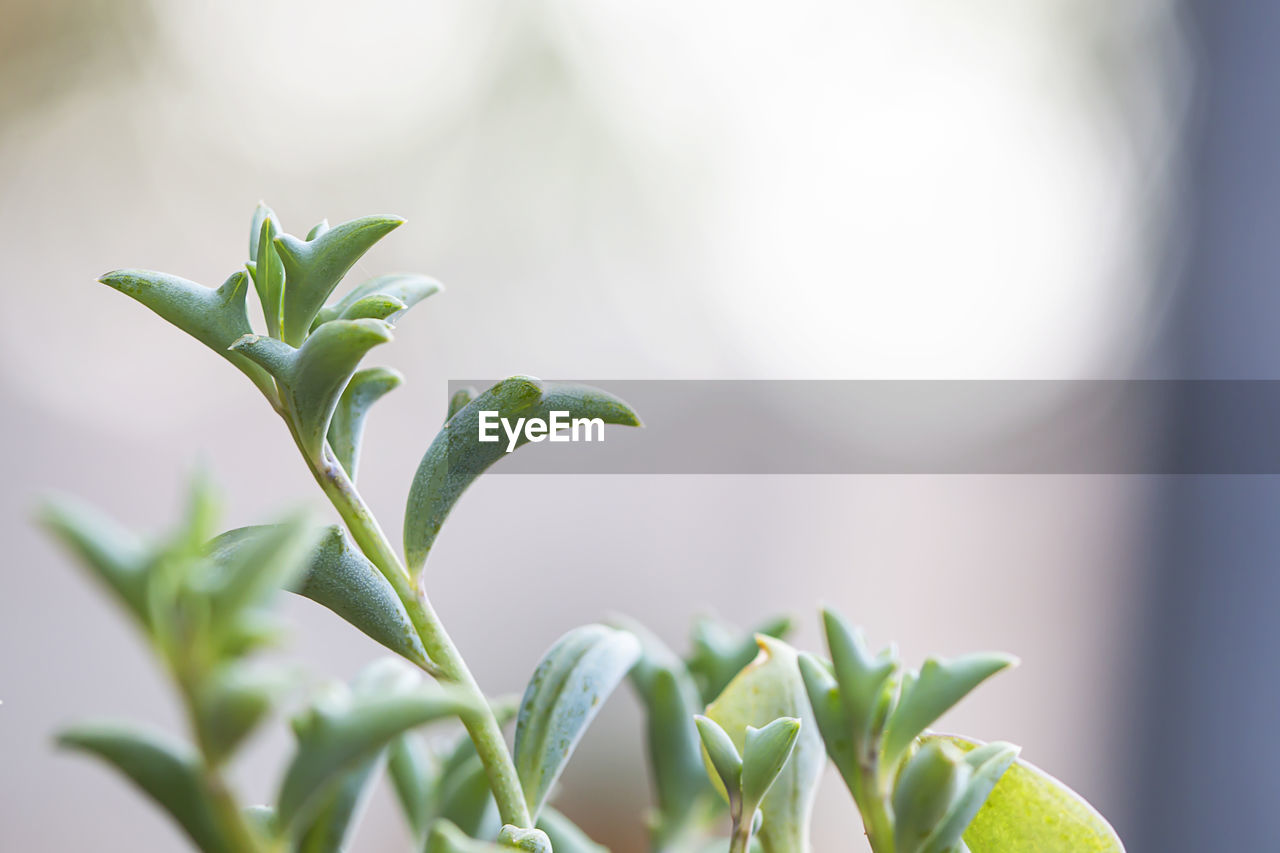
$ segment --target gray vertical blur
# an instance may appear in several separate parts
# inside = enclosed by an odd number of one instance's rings
[[[1129,835],[1133,851],[1167,853],[1280,849],[1276,812],[1280,781],[1280,514],[1280,480],[1274,477],[1172,477],[1158,485],[1156,542],[1148,578],[1150,647],[1141,681],[1148,689],[1133,721],[1142,751],[1135,753],[1136,824]],[[1280,367],[1280,102],[1276,95],[1280,74],[1280,4],[1216,1],[1190,5],[1199,51],[1197,110],[1189,142],[1191,175],[1186,214],[1190,239],[1183,269],[1184,294],[1169,343],[1173,371],[1187,378],[1275,378]],[[1173,418],[1168,452],[1189,458],[1210,456],[1228,436],[1197,409],[1183,405]]]

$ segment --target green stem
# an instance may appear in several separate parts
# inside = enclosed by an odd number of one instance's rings
[[[307,458],[313,475],[342,518],[359,547],[390,582],[406,610],[434,667],[427,670],[433,676],[458,686],[471,695],[478,710],[460,716],[483,764],[503,822],[521,828],[532,828],[533,823],[511,755],[500,727],[485,697],[431,604],[425,591],[415,584],[368,507],[341,465],[327,447],[322,460]]]
[[[733,823],[729,853],[745,853],[749,850],[752,837],[752,830],[754,819],[754,814],[750,815],[741,815],[736,818]]]
[[[873,853],[895,853],[895,844],[892,819],[889,812],[888,793],[881,787],[874,760],[860,763],[859,772],[855,775],[851,785],[853,797],[862,817],[868,841]]]

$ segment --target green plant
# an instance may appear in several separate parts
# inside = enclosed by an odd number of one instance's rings
[[[268,525],[219,532],[213,490],[198,479],[177,530],[155,543],[143,543],[87,508],[64,502],[46,508],[44,522],[102,581],[140,628],[175,685],[187,716],[191,746],[131,725],[93,723],[63,733],[60,742],[108,761],[167,811],[203,851],[335,851],[345,848],[366,793],[385,766],[419,849],[438,853],[514,849],[568,853],[603,850],[547,802],[580,738],[608,696],[627,677],[644,707],[655,803],[649,821],[653,851],[725,850],[715,831],[728,819],[730,853],[805,853],[815,791],[829,756],[850,788],[874,853],[1123,850],[1103,818],[1059,783],[1016,760],[1017,748],[932,734],[928,727],[979,683],[1013,663],[1001,654],[926,661],[919,671],[904,668],[892,649],[873,656],[860,635],[833,613],[824,614],[830,660],[797,653],[783,639],[791,624],[782,618],[745,633],[709,619],[696,624],[693,653],[683,658],[627,618],[571,630],[544,655],[519,702],[484,695],[429,601],[425,566],[442,524],[469,484],[512,448],[480,439],[481,412],[543,420],[554,412],[632,427],[640,422],[626,403],[598,389],[512,377],[479,394],[464,390],[450,399],[445,424],[423,455],[408,495],[402,560],[356,487],[363,424],[371,404],[401,381],[387,368],[359,368],[369,350],[391,339],[391,321],[440,287],[421,275],[387,275],[367,281],[332,303],[329,297],[354,263],[402,220],[380,215],[330,227],[322,221],[302,240],[283,233],[273,212],[260,205],[253,218],[247,266],[215,290],[163,273],[122,269],[101,278],[204,343],[247,375],[286,424],[309,470],[343,523],[324,527],[299,514]],[[250,735],[295,694],[296,678],[254,655],[279,634],[270,605],[281,588],[319,602],[400,657],[373,664],[349,686],[332,686],[310,699],[292,721],[296,743],[272,805],[245,807],[226,780],[226,768]],[[441,749],[426,742],[418,728],[447,718],[460,721],[463,732]],[[246,305],[250,282],[259,297],[267,335],[253,334]],[[502,729],[515,720],[512,750]]]

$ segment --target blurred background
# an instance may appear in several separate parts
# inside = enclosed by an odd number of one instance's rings
[[[225,490],[229,527],[320,498],[279,424],[236,370],[94,278],[118,266],[165,270],[214,286],[243,263],[252,206],[265,198],[291,232],[374,212],[408,218],[355,272],[426,271],[449,289],[409,315],[380,357],[410,378],[372,417],[362,467],[363,489],[395,539],[408,480],[443,415],[447,379],[523,372],[558,379],[1270,377],[1276,361],[1280,114],[1274,95],[1280,10],[1232,2],[1183,7],[1171,0],[999,0],[765,4],[584,2],[155,3],[148,0],[0,0],[0,250],[4,258],[0,436],[7,448],[0,528],[6,550],[0,612],[0,850],[179,850],[179,833],[103,768],[51,750],[54,729],[91,714],[181,723],[144,647],[108,601],[30,523],[41,494],[71,492],[151,532],[174,519],[186,475],[203,463]],[[817,648],[816,605],[832,603],[911,659],[983,648],[1010,649],[1024,661],[951,714],[946,727],[1014,742],[1110,815],[1133,851],[1272,850],[1270,808],[1280,781],[1277,680],[1277,485],[1269,478],[487,476],[461,501],[432,557],[430,592],[481,681],[492,692],[519,692],[539,654],[566,628],[625,610],[682,650],[692,617],[713,612],[745,626],[780,610],[799,617],[798,644]],[[618,852],[642,850],[647,793],[638,710],[623,690],[592,729],[564,780],[561,808]],[[290,599],[291,649],[317,679],[350,677],[379,649],[308,601]],[[1114,437],[1192,455],[1222,439],[1186,413]],[[375,798],[354,850],[403,850],[405,832],[387,790]],[[288,738],[277,725],[236,771],[252,797],[266,797]],[[818,802],[816,849],[834,850],[856,816],[834,775]],[[987,436],[1022,436],[1036,413],[1002,410],[981,424]],[[495,629],[476,603],[522,615],[522,633]]]

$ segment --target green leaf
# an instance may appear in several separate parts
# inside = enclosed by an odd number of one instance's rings
[[[230,350],[231,345],[252,331],[248,321],[245,303],[248,277],[244,271],[234,273],[216,290],[176,276],[146,270],[122,269],[103,275],[99,281],[137,300],[171,323],[197,339],[231,362],[251,379],[269,398],[274,399],[275,389],[272,380],[262,368],[240,353]]]
[[[311,327],[314,319],[334,289],[347,272],[377,241],[404,222],[397,216],[369,216],[343,223],[305,241],[283,233],[275,239],[274,244],[284,265],[286,281],[283,303],[283,317],[282,340],[293,346],[301,345]]]
[[[396,794],[413,836],[420,842],[426,837],[432,804],[439,779],[439,767],[434,755],[425,741],[418,733],[410,731],[393,740],[388,750],[388,769]]]
[[[551,841],[542,830],[536,828],[530,829],[517,827],[509,824],[503,826],[498,837],[499,843],[506,847],[521,850],[527,853],[552,853]]]
[[[144,625],[148,624],[145,567],[148,556],[140,543],[131,533],[91,507],[67,500],[50,501],[42,510],[40,518],[44,526],[58,539],[114,593],[132,615]]]
[[[220,835],[212,808],[201,778],[198,758],[186,746],[161,735],[117,724],[105,723],[79,726],[60,734],[58,741],[60,745],[92,754],[112,765],[172,816],[200,850],[210,853],[231,853],[230,845]]]
[[[313,323],[313,329],[320,324],[335,319],[354,319],[360,317],[376,317],[380,319],[394,320],[402,312],[443,289],[437,280],[417,274],[390,274],[373,278],[358,286],[336,303],[321,309]]]
[[[1006,853],[1010,851],[1033,850],[1037,853],[1124,853],[1124,845],[1107,820],[1081,797],[1061,782],[1028,762],[1017,760],[1003,774],[964,834],[964,841],[972,853]],[[925,735],[924,742],[943,741],[971,753],[981,748],[978,742],[951,735]]]
[[[607,848],[595,842],[582,830],[568,818],[554,808],[548,807],[543,810],[536,824],[547,836],[555,853],[610,853]]]
[[[464,750],[462,760],[450,764],[442,775],[440,787],[440,799],[437,805],[436,816],[445,818],[472,837],[493,837],[501,826],[499,814],[482,761],[473,749]]]
[[[545,385],[532,377],[517,376],[499,382],[451,416],[424,455],[411,486],[405,518],[405,550],[409,570],[416,576],[421,570],[443,522],[464,491],[483,471],[507,454],[507,439],[491,442],[480,442],[478,432],[481,411],[497,411],[502,418],[548,418],[551,411],[565,411],[570,418],[600,418],[604,423],[637,426],[640,420],[623,401],[600,390],[581,385],[561,384]],[[528,443],[522,433],[516,447]]]
[[[306,235],[306,241],[313,241],[330,230],[330,225],[327,218],[322,220],[311,228]]]
[[[217,763],[229,758],[245,739],[268,715],[275,699],[288,682],[279,672],[269,669],[238,664],[227,664],[220,667],[201,684],[196,693],[194,709],[201,742],[211,761]]]
[[[765,853],[783,853],[810,850],[809,823],[817,787],[825,764],[825,750],[802,683],[795,650],[781,640],[757,635],[760,654],[729,683],[719,697],[707,707],[706,716],[715,721],[730,735],[741,754],[748,726],[762,727],[780,717],[798,718],[802,722],[792,755],[760,804],[765,818],[758,837]]]
[[[748,726],[745,735],[742,761],[741,782],[744,809],[753,811],[767,793],[791,755],[801,728],[801,720],[784,716],[759,729]]]
[[[337,526],[329,526],[312,552],[307,567],[291,590],[327,608],[380,644],[420,666],[431,665],[421,641],[408,615],[390,583],[354,545],[345,530]],[[232,554],[254,538],[262,535],[269,528],[262,526],[233,529],[221,535],[209,545],[210,553],[219,561],[229,559]]]
[[[365,419],[372,404],[402,383],[403,378],[397,371],[380,367],[361,370],[353,375],[341,395],[328,428],[327,440],[336,457],[353,481],[356,477]]]
[[[972,773],[972,768],[965,762],[961,753],[946,743],[933,741],[924,744],[906,762],[897,778],[893,793],[895,853],[921,853],[926,842],[962,795]]]
[[[447,411],[446,422],[461,410],[476,397],[477,393],[476,389],[469,387],[465,387],[455,392],[450,399]]]
[[[353,693],[349,691],[336,692],[320,700],[294,723],[299,744],[283,779],[276,808],[282,826],[289,827],[307,816],[308,811],[318,806],[326,788],[342,774],[363,764],[401,733],[422,724],[475,709],[465,693],[449,688],[423,686],[401,692]]]
[[[536,668],[524,694],[517,717],[514,752],[515,764],[531,814],[536,818],[574,749],[609,695],[640,656],[639,642],[632,634],[595,624],[574,629],[560,638],[544,656]]]
[[[695,715],[695,723],[708,760],[723,788],[724,793],[736,811],[742,796],[742,781],[743,761],[733,741],[721,726],[713,720],[705,716]]]
[[[433,823],[426,847],[427,853],[510,853],[510,847],[476,839],[470,837],[447,819],[441,818]]]
[[[259,221],[262,206],[255,214],[255,224],[259,231],[255,239],[251,239],[252,260],[245,265],[254,282],[270,337],[280,338],[281,310],[285,282],[283,265],[273,242],[280,232],[274,213],[267,209]]]
[[[258,535],[242,539],[237,547],[221,550],[215,559],[220,568],[216,584],[208,593],[214,621],[217,626],[237,627],[238,617],[246,610],[260,605],[278,590],[293,583],[305,570],[308,557],[317,547],[317,532],[308,515],[300,514],[281,523],[256,528]]]
[[[884,690],[900,666],[893,647],[878,656],[871,654],[861,632],[853,628],[837,613],[828,609],[823,611],[824,626],[832,661],[833,674],[839,686],[843,715],[856,749],[862,749],[876,735],[877,713]]]
[[[343,850],[357,820],[357,815],[362,812],[372,792],[372,786],[383,756],[379,753],[367,759],[345,774],[338,785],[328,792],[306,829],[302,831],[294,848],[297,853],[339,853]]]
[[[695,624],[693,634],[694,650],[687,663],[688,670],[699,684],[704,705],[713,701],[736,675],[754,659],[759,650],[755,637],[761,635],[784,639],[791,629],[792,621],[788,616],[770,618],[751,631],[743,631],[722,622],[707,618],[699,619]]]
[[[1006,743],[998,742],[980,747],[965,755],[964,759],[972,771],[964,790],[935,830],[929,836],[922,848],[922,853],[950,853],[963,844],[962,836],[1000,779],[1016,759],[1019,751],[1018,747]]]
[[[921,733],[977,686],[991,676],[1016,664],[1016,657],[997,653],[976,653],[953,659],[928,658],[914,680],[904,680],[901,697],[886,725],[881,768],[884,773],[892,772],[907,749]]]
[[[281,385],[285,404],[291,415],[300,445],[314,460],[322,459],[327,431],[340,397],[360,361],[371,348],[391,340],[390,326],[383,321],[371,319],[333,321],[322,326],[297,349],[277,340],[263,336],[247,335],[237,340],[231,347],[262,367]]]
[[[629,679],[644,706],[646,714],[646,743],[657,803],[656,813],[650,822],[655,848],[664,850],[721,802],[707,778],[694,716],[703,706],[698,690],[681,659],[651,632],[632,620],[619,617],[613,620],[616,626],[629,631],[641,641],[641,657],[630,672]]]

